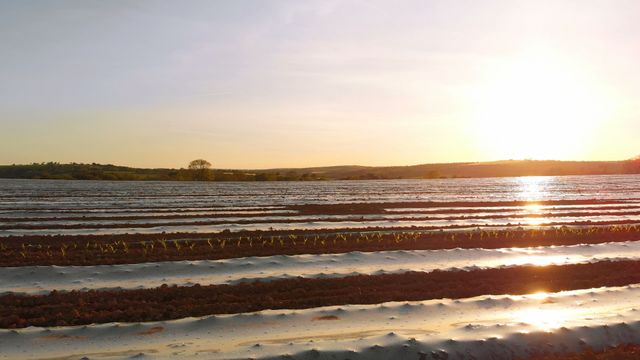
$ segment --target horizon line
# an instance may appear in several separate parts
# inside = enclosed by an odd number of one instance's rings
[[[485,164],[511,162],[560,162],[573,163],[577,162],[592,163],[623,162],[640,160],[640,155],[626,159],[608,160],[570,160],[548,159],[506,159],[483,161],[465,161],[443,162],[423,163],[403,165],[370,165],[348,164],[325,165],[290,167],[285,166],[258,168],[212,167],[211,170],[244,170],[248,171],[255,170],[261,171],[274,170],[312,169],[317,168],[351,167],[374,168],[407,167],[430,165],[444,165],[467,164]],[[44,162],[19,163],[5,164],[0,164],[0,166],[19,166],[42,165],[48,164],[67,165],[77,164],[80,165],[92,165],[111,166],[142,169],[183,169],[187,167],[151,167],[128,165],[124,165],[111,163],[85,162],[69,162],[48,161]]]

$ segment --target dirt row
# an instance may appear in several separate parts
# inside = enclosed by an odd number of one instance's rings
[[[295,205],[287,206],[286,209],[295,210],[302,214],[361,214],[384,213],[385,209],[406,208],[420,208],[429,209],[443,207],[495,207],[516,206],[539,205],[549,206],[554,205],[624,205],[639,204],[633,201],[613,200],[588,199],[586,200],[570,200],[538,201],[534,202],[526,201],[496,201],[488,202],[470,201],[448,202],[427,202],[423,201],[409,202],[389,202],[367,203],[324,204],[315,204]]]
[[[121,291],[90,291],[52,292],[47,295],[7,295],[0,297],[0,328],[21,328],[29,326],[53,326],[82,325],[95,323],[156,321],[214,314],[226,314],[250,312],[268,309],[299,309],[348,304],[377,304],[390,301],[411,301],[446,298],[463,298],[493,294],[524,294],[542,291],[553,292],[607,286],[621,286],[640,282],[640,261],[628,261],[612,262],[607,261],[590,264],[538,267],[534,266],[466,271],[409,272],[402,274],[370,275],[353,276],[335,279],[307,279],[301,278],[239,284],[181,287],[163,285],[159,288]]]
[[[540,355],[527,358],[527,360],[635,360],[640,359],[640,345],[634,344],[624,344],[608,348],[600,351],[596,351],[592,349],[586,349],[585,351],[566,354],[555,354]],[[517,359],[521,360],[525,359]]]
[[[640,211],[628,211],[611,214],[594,212],[548,213],[531,214],[489,215],[472,215],[468,214],[456,216],[438,217],[417,217],[412,214],[391,219],[377,218],[350,218],[320,217],[313,219],[296,218],[296,214],[274,214],[272,219],[258,219],[266,215],[252,216],[235,215],[217,216],[192,216],[199,221],[183,221],[190,217],[171,218],[163,222],[135,223],[117,223],[113,222],[101,224],[69,224],[53,223],[42,219],[40,224],[26,224],[15,221],[9,221],[7,225],[0,225],[0,230],[19,230],[84,229],[139,228],[150,228],[162,226],[200,226],[232,224],[243,224],[247,225],[267,223],[280,224],[284,223],[289,224],[315,222],[326,222],[331,223],[357,220],[365,225],[369,222],[375,222],[383,220],[396,221],[424,221],[426,225],[430,221],[482,220],[493,219],[528,219],[570,217],[592,217],[600,215],[622,216],[635,216],[640,215]],[[232,220],[227,220],[231,217],[239,217],[242,219]],[[99,220],[112,221],[115,219],[103,219]],[[165,219],[151,217],[147,219]],[[86,218],[79,221],[91,221]],[[28,220],[35,222],[39,220]]]
[[[593,244],[611,242],[640,240],[640,225],[617,225],[609,226],[575,228],[563,227],[539,229],[504,229],[500,230],[444,231],[326,232],[293,231],[289,232],[245,232],[237,235],[229,233],[199,234],[106,235],[100,236],[38,236],[5,238],[0,240],[0,267],[43,265],[99,265],[188,260],[211,260],[253,256],[341,253],[356,251],[366,252],[400,250],[429,250],[463,248],[482,248],[486,249],[559,245]]]
[[[165,214],[161,213],[154,215],[145,214],[131,215],[115,215],[111,216],[107,214],[97,215],[70,216],[64,213],[60,213],[53,217],[4,217],[0,218],[0,222],[10,223],[27,221],[32,222],[70,221],[98,221],[147,220],[164,219],[168,220],[177,219],[206,218],[214,219],[219,218],[239,217],[246,218],[252,218],[269,216],[280,217],[287,217],[296,216],[296,213],[259,213],[235,212],[233,213],[211,213],[193,214],[187,213]]]
[[[318,215],[327,214],[360,214],[383,213],[385,209],[394,208],[426,208],[424,209],[443,207],[493,207],[539,205],[591,205],[616,204],[621,206],[625,205],[638,204],[638,202],[630,201],[616,200],[586,199],[584,200],[563,200],[537,201],[533,203],[529,201],[468,201],[446,202],[425,201],[399,202],[367,202],[341,203],[286,205],[270,204],[276,206],[280,209],[295,210],[303,214],[314,214]],[[30,211],[53,210],[74,211],[79,209],[49,207],[45,208],[33,207],[5,207],[1,210],[16,211]],[[167,210],[167,205],[130,207],[122,210],[131,211],[148,211]],[[212,205],[187,205],[190,209],[213,210],[224,210],[226,206]],[[116,208],[88,207],[81,210],[116,210]],[[252,210],[268,209],[263,205],[257,205]],[[178,208],[169,210],[173,212],[182,210]]]
[[[60,212],[57,216],[51,217],[39,217],[37,216],[25,218],[12,217],[0,217],[0,222],[12,223],[13,222],[30,221],[34,222],[43,221],[84,221],[107,220],[134,220],[157,219],[219,218],[238,217],[254,218],[267,216],[282,217],[289,217],[298,215],[298,213],[258,213],[238,212],[230,214],[216,213],[191,214],[186,210],[175,209],[177,210],[170,210],[154,211],[159,213],[155,215],[150,215],[131,210],[121,211],[127,215],[110,215],[106,213],[75,215],[71,212]],[[419,208],[415,210],[407,211],[381,212],[377,211],[372,214],[402,214],[406,213],[417,214],[465,214],[467,217],[462,216],[459,218],[466,218],[473,215],[467,215],[475,212],[490,213],[503,212],[506,210],[498,206],[494,209],[488,208],[467,209],[435,208]],[[603,207],[591,206],[586,206],[578,209],[574,212],[562,214],[523,214],[518,216],[522,217],[559,216],[572,216],[591,215],[598,214],[597,210],[603,210]],[[634,215],[639,213],[637,205],[608,206],[605,210],[629,210],[629,212],[620,212],[619,215]],[[541,209],[541,211],[553,210],[557,210],[558,208]],[[267,211],[270,209],[255,209],[258,211]],[[315,214],[318,215],[336,215],[334,214]]]

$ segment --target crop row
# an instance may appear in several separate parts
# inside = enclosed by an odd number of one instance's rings
[[[68,241],[49,244],[45,241],[30,242],[28,238],[23,241],[0,242],[0,266],[51,265],[81,265],[133,263],[161,261],[219,259],[252,256],[257,256],[334,253],[357,251],[426,250],[460,248],[497,248],[578,244],[618,241],[640,240],[640,225],[615,225],[595,227],[562,227],[539,229],[516,229],[457,231],[349,232],[329,234],[302,234],[294,233],[271,235],[252,234],[244,236],[217,236],[181,239],[158,234],[155,239],[147,236],[137,241],[123,239],[103,240],[75,238]]]

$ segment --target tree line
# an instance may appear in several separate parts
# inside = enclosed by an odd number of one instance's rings
[[[297,181],[320,180],[362,180],[407,179],[473,178],[492,177],[583,175],[624,174],[640,174],[640,158],[623,161],[563,161],[541,160],[515,160],[492,162],[436,164],[426,164],[406,166],[372,167],[354,165],[297,169],[245,170],[235,170],[213,169],[211,163],[203,159],[194,160],[184,168],[176,169],[144,169],[102,164],[80,164],[76,163],[64,164],[53,162],[22,165],[0,165],[0,178],[53,179],[86,180],[162,180],[185,181]]]
[[[0,178],[33,179],[84,180],[127,180],[150,181],[296,181],[325,180],[325,177],[311,173],[255,171],[211,169],[211,164],[203,159],[198,159],[189,163],[186,168],[174,169],[161,168],[157,169],[145,169],[94,163],[89,164],[77,163],[62,164],[57,162],[35,163],[23,165],[8,165],[0,166]]]

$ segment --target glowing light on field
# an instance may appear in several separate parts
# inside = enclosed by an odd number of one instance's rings
[[[524,206],[524,208],[527,212],[537,214],[541,213],[543,208],[542,207],[541,205],[534,203],[530,204],[528,204]],[[537,188],[536,191],[540,188],[536,185]]]
[[[518,257],[508,262],[511,265],[524,265],[545,266],[557,264],[563,264],[568,262],[569,258],[566,256],[554,255],[556,256],[534,255],[525,255],[527,256]]]
[[[526,295],[527,298],[530,298],[539,300],[543,300],[548,298],[549,297],[549,293],[542,291]]]
[[[527,223],[525,224],[532,226],[536,226],[541,225],[549,221],[548,219],[542,218],[526,218],[525,222]]]
[[[574,311],[570,309],[553,309],[534,308],[523,310],[514,314],[514,319],[519,322],[528,324],[544,331],[548,331],[559,328],[565,325],[568,321],[572,319],[574,315]]]
[[[518,183],[517,182],[519,196],[521,199],[530,200],[539,200],[546,190],[547,185],[552,179],[548,177],[522,177],[517,179]],[[525,205],[525,209],[530,210],[541,210],[540,205],[534,204],[529,205]]]
[[[512,314],[512,320],[516,323],[526,324],[532,326],[538,330],[549,331],[565,326],[570,326],[570,323],[585,317],[590,316],[589,312],[580,308],[563,306],[555,300],[551,293],[543,291],[539,291],[531,294],[523,295],[522,299],[535,300],[539,301],[530,305],[532,307],[514,311]]]
[[[548,187],[553,178],[547,177],[522,177],[517,179],[518,193],[519,198],[524,200],[533,201],[541,199],[547,191],[547,187]],[[528,225],[536,226],[548,222],[549,219],[542,217],[525,217],[522,221]],[[530,214],[541,214],[543,211],[543,207],[539,204],[535,203],[531,203],[524,206],[523,209]]]

